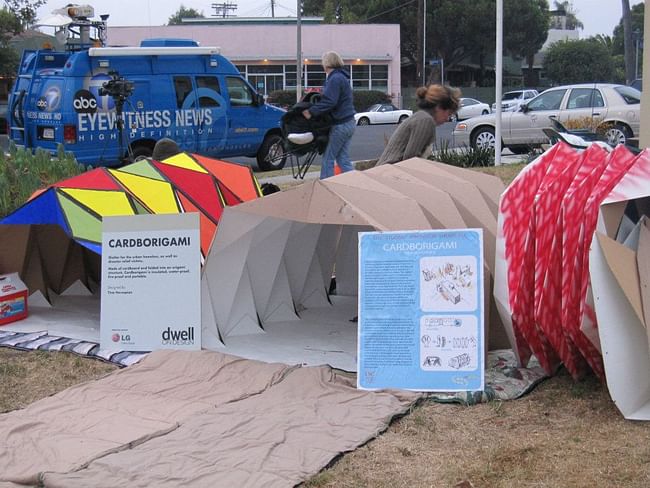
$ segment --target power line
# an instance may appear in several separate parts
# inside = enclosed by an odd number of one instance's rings
[[[235,16],[229,13],[232,11],[236,11],[237,7],[236,3],[228,1],[229,2],[216,3],[212,3],[211,6],[215,11],[214,17],[220,17],[225,18],[229,17],[233,17]]]
[[[381,16],[385,14],[401,8],[412,3],[416,2],[418,0],[410,0],[401,4],[389,9],[364,19],[362,23]]]

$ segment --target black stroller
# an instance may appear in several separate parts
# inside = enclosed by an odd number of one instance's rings
[[[289,109],[282,117],[281,126],[285,147],[285,155],[290,161],[293,177],[303,179],[316,156],[324,152],[329,139],[329,132],[332,125],[332,120],[329,114],[310,118],[308,121],[301,113],[310,107],[316,100],[317,94],[309,94]],[[298,143],[299,138],[308,142]]]

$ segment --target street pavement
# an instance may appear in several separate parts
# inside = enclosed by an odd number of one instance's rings
[[[265,173],[257,171],[256,176],[260,184],[267,183],[272,183],[276,185],[281,185],[290,183],[301,180],[295,178],[290,174],[279,175],[275,176],[265,176]],[[520,163],[526,160],[526,156],[510,154],[502,154],[501,159],[501,164],[515,164]],[[319,177],[321,171],[311,171],[306,173],[303,180],[315,179]],[[288,162],[284,169],[290,169],[289,162]],[[356,164],[357,162],[352,163]]]

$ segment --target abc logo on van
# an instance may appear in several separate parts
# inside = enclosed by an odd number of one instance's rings
[[[95,98],[91,92],[87,90],[80,90],[75,93],[73,101],[73,107],[76,112],[81,113],[95,113],[97,110],[97,102]]]

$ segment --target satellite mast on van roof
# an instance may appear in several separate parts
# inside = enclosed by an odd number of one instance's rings
[[[60,43],[65,45],[65,51],[76,51],[93,47],[102,47],[106,45],[107,24],[108,14],[101,15],[99,20],[92,20],[94,13],[94,8],[89,5],[78,5],[70,4],[65,7],[51,11],[53,15],[35,24],[38,26],[55,27],[55,36]]]

